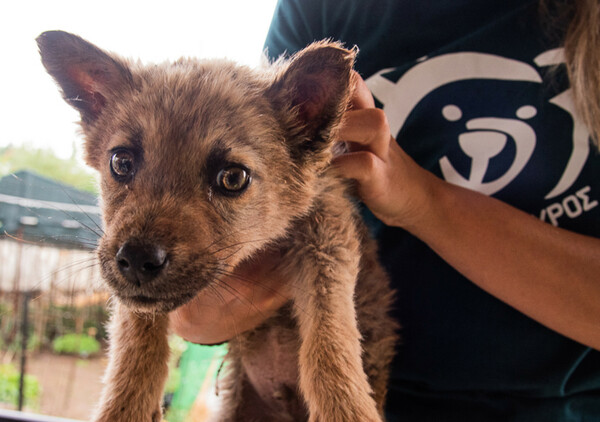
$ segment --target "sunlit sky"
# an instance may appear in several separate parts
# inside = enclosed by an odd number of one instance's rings
[[[79,115],[62,100],[55,84],[45,72],[39,58],[35,39],[42,31],[60,29],[77,34],[102,48],[127,57],[139,58],[144,62],[161,62],[167,59],[173,60],[183,56],[206,57],[227,57],[244,64],[255,65],[259,62],[263,44],[272,15],[276,0],[197,0],[193,1],[171,0],[162,2],[146,1],[113,0],[95,1],[81,0],[27,1],[3,2],[0,23],[0,50],[2,54],[0,69],[0,148],[9,144],[31,146],[35,148],[51,147],[62,158],[70,157],[74,143],[80,152],[82,140],[76,124]]]

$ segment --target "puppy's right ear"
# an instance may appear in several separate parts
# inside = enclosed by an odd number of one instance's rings
[[[43,64],[50,75],[54,78],[61,88],[65,100],[80,112],[83,123],[92,124],[102,112],[111,98],[120,91],[133,86],[131,73],[125,64],[112,57],[92,44],[75,35],[61,31],[49,31],[41,34],[36,40],[38,44]]]
[[[322,158],[327,162],[331,157],[334,129],[338,127],[344,113],[347,109],[352,87],[352,70],[357,50],[346,50],[340,43],[321,41],[312,44],[297,53],[287,62],[279,62],[280,69],[273,82],[267,91],[267,95],[279,115],[288,134],[288,142],[294,156],[312,163],[320,161],[315,154],[322,154]]]

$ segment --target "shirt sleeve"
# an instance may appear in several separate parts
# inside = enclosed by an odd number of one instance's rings
[[[264,46],[267,56],[270,60],[274,60],[278,58],[282,55],[290,55],[302,49],[315,40],[320,39],[317,35],[320,22],[321,9],[319,1],[307,0],[278,0]]]

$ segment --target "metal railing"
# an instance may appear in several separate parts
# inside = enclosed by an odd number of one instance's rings
[[[28,413],[16,411],[6,410],[0,409],[0,422],[83,422],[70,419],[60,418],[38,414]]]

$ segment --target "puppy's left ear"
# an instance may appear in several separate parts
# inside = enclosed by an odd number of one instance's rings
[[[92,44],[75,35],[62,31],[49,31],[41,34],[36,40],[38,44],[43,64],[48,72],[56,81],[62,89],[65,100],[72,106],[80,112],[84,128],[89,124],[94,124],[97,119],[110,104],[110,100],[121,95],[132,86],[132,77],[127,65],[118,58],[108,54]]]
[[[267,93],[277,112],[281,112],[283,121],[295,143],[307,150],[320,150],[329,144],[332,130],[338,125],[348,104],[351,88],[351,74],[357,50],[346,50],[338,43],[321,41],[313,44],[294,55],[278,75]]]

